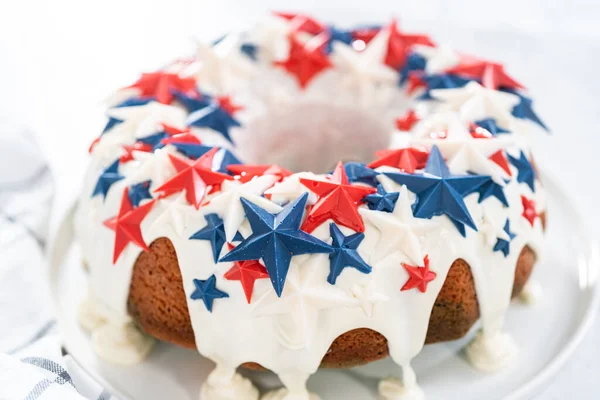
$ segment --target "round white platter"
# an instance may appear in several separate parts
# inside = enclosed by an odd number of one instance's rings
[[[599,270],[599,253],[597,244],[587,236],[584,220],[552,178],[543,174],[548,192],[549,222],[545,247],[532,278],[542,286],[544,295],[536,305],[528,306],[515,302],[508,313],[506,327],[520,347],[519,360],[510,369],[491,375],[473,370],[466,361],[461,350],[471,335],[459,341],[426,346],[422,353],[413,361],[419,382],[428,399],[527,399],[542,391],[546,382],[556,373],[582,339],[592,320],[600,295],[596,283]],[[72,211],[65,219],[56,236],[51,257],[51,284],[59,325],[66,349],[82,368],[120,399],[157,399],[198,400],[201,384],[213,367],[212,363],[195,352],[161,342],[148,359],[137,366],[125,367],[110,364],[101,360],[92,352],[88,336],[79,326],[76,319],[77,306],[86,294],[86,278],[77,246],[73,244],[72,223]],[[321,370],[309,379],[309,388],[324,400],[342,399],[355,400],[376,399],[377,377],[383,377],[399,371],[388,359],[350,370]],[[280,386],[275,376],[269,373],[247,373],[262,391]]]

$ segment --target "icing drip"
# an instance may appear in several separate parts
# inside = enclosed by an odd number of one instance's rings
[[[392,377],[381,380],[378,386],[378,391],[379,395],[382,400],[424,400],[425,398],[424,394],[417,384],[415,372],[410,365],[402,366],[402,380]]]
[[[525,285],[519,295],[519,301],[524,304],[529,306],[533,306],[539,303],[543,298],[543,291],[542,287],[538,281],[533,280],[529,280]]]
[[[218,365],[214,371],[208,376],[207,380],[202,386],[200,393],[200,399],[205,400],[257,400],[259,396],[259,392],[249,379],[243,377],[239,374],[235,372],[235,368],[228,368]]]
[[[285,387],[278,390],[272,391],[264,395],[261,400],[320,400],[320,397],[315,394],[309,392],[306,388],[306,382],[309,375],[298,372],[292,373],[284,373],[279,375]]]
[[[97,309],[97,303],[88,295],[79,305],[77,311],[77,318],[79,323],[86,331],[91,332],[99,328],[107,322],[106,320]]]
[[[466,348],[466,355],[471,365],[480,370],[486,372],[496,372],[510,365],[515,361],[518,351],[518,349],[511,336],[503,332],[497,332],[490,335],[486,334],[481,330]]]
[[[124,325],[105,324],[100,327],[95,329],[92,334],[92,345],[97,355],[105,360],[116,364],[125,365],[133,365],[138,363],[145,359],[151,351],[155,344],[155,340],[139,331],[132,321]]]
[[[282,387],[281,389],[269,392],[264,395],[260,400],[320,400],[319,396],[313,393],[309,393],[306,395],[297,395],[289,394],[288,390]]]

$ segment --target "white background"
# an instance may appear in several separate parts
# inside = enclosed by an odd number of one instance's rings
[[[247,24],[271,9],[311,11],[317,17],[333,23],[386,21],[391,14],[398,16],[404,29],[430,32],[438,43],[447,43],[460,50],[504,62],[510,74],[526,85],[536,100],[536,110],[553,131],[552,135],[542,139],[536,153],[539,165],[560,179],[578,207],[588,218],[591,230],[596,237],[600,235],[600,215],[596,199],[600,195],[598,165],[600,138],[600,3],[596,0],[517,0],[389,1],[323,0],[319,1],[185,0],[154,1],[146,0],[106,0],[93,2],[84,0],[0,0],[0,119],[6,117],[34,128],[52,164],[58,184],[57,208],[64,207],[75,193],[86,158],[87,146],[104,124],[100,103],[114,88],[128,84],[142,71],[156,68],[169,59],[192,51],[192,37],[213,38],[233,27]],[[600,399],[597,377],[600,373],[599,351],[600,326],[597,322],[584,344],[540,399],[563,399],[567,396],[583,399]],[[10,168],[10,161],[0,159],[0,168]]]

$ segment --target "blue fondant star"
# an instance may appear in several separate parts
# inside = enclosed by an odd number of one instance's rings
[[[517,105],[513,107],[512,111],[512,115],[517,118],[530,120],[535,123],[541,126],[544,130],[549,131],[548,127],[544,123],[537,115],[533,110],[532,105],[533,102],[531,98],[526,97],[516,90],[504,88],[501,88],[502,91],[513,94],[518,96],[520,101]]]
[[[169,136],[165,131],[161,131],[159,132],[158,132],[142,138],[139,138],[138,141],[149,145],[153,147],[153,151],[158,149],[164,147],[164,145],[161,141]]]
[[[365,201],[370,209],[373,210],[387,212],[392,212],[399,197],[400,193],[398,192],[387,192],[382,185],[377,185],[377,192],[373,194],[370,194],[365,197]]]
[[[332,244],[333,252],[329,254],[330,264],[330,271],[327,280],[330,284],[334,285],[338,277],[345,267],[352,267],[365,274],[371,273],[372,269],[362,258],[356,250],[365,237],[364,233],[355,233],[346,237],[339,228],[334,223],[330,223],[330,234],[333,240]]]
[[[389,172],[383,173],[397,183],[402,184],[417,195],[417,201],[414,207],[414,216],[418,218],[430,218],[434,216],[447,215],[453,222],[467,225],[477,231],[476,226],[464,202],[464,197],[478,190],[480,186],[492,179],[488,176],[472,175],[451,175],[437,146],[433,145],[423,174],[410,174],[398,172]]]
[[[535,171],[532,165],[527,158],[523,151],[521,151],[519,159],[508,154],[509,161],[518,169],[517,181],[520,183],[525,183],[529,186],[532,191],[535,191],[535,178],[536,176]]]
[[[179,143],[173,142],[175,143],[171,143],[177,150],[186,156],[191,159],[196,159],[200,157],[209,151],[214,147],[201,144],[193,143]]]
[[[497,121],[493,118],[485,118],[487,119],[483,119],[476,121],[475,120],[475,124],[486,130],[492,134],[493,136],[497,136],[499,134],[503,134],[511,132],[497,125]]]
[[[149,189],[151,184],[151,180],[146,180],[148,181],[141,182],[130,186],[128,190],[128,194],[130,201],[134,207],[138,207],[141,201],[145,199],[152,199],[152,195],[150,193]]]
[[[154,97],[143,97],[145,98],[138,97],[134,97],[121,102],[112,108],[118,108],[138,106],[145,105],[154,100]],[[107,133],[106,132],[111,129],[115,126],[123,122],[123,121],[116,118],[110,117],[101,134]]]
[[[433,74],[431,75],[425,75],[421,78],[424,82],[426,86],[426,92],[421,95],[418,99],[426,100],[433,99],[430,93],[431,90],[438,89],[448,89],[459,88],[464,86],[472,80],[457,75],[451,74]]]
[[[427,62],[426,58],[421,55],[417,53],[413,52],[407,58],[405,65],[401,68],[400,73],[400,85],[403,85],[408,79],[410,72],[415,71],[424,71],[426,67]]]
[[[189,296],[193,300],[202,300],[206,307],[209,312],[212,312],[214,300],[218,298],[227,298],[230,296],[226,293],[216,288],[216,277],[213,273],[207,280],[192,279],[195,286],[195,291]]]
[[[229,112],[222,108],[217,104],[210,104],[204,108],[191,113],[188,117],[187,124],[190,126],[205,128],[209,128],[219,133],[230,142],[232,142],[230,135],[230,128],[242,126]]]
[[[333,251],[330,245],[308,234],[300,229],[308,195],[306,192],[300,197],[283,208],[278,214],[272,214],[242,197],[241,201],[253,233],[230,252],[220,259],[224,262],[255,260],[262,259],[266,268],[275,291],[278,296],[282,294],[292,257],[300,254],[329,253]]]
[[[479,187],[477,191],[480,194],[478,202],[481,203],[487,198],[492,196],[497,198],[504,206],[508,207],[508,201],[505,195],[503,187],[490,179],[490,180],[486,182]]]
[[[256,61],[257,61],[257,53],[258,49],[256,45],[251,43],[246,42],[241,45],[240,50],[243,54],[247,55],[251,60]]]
[[[339,42],[343,43],[347,45],[351,45],[353,41],[352,31],[345,30],[337,28],[331,25],[326,29],[329,35],[329,39],[324,49],[328,55],[333,51],[333,46],[334,42]]]
[[[379,183],[376,178],[379,172],[367,167],[365,164],[356,162],[349,162],[343,165],[347,176],[350,183],[354,183],[358,182],[367,184],[371,186],[377,186]]]
[[[493,249],[493,251],[500,251],[505,255],[503,256],[507,257],[510,251],[510,242],[517,236],[512,232],[510,230],[510,222],[507,218],[504,228],[503,228],[509,238],[509,240],[501,239],[499,237]]]
[[[238,231],[237,231],[232,241],[235,242],[240,242],[244,240],[244,238],[242,234]]]
[[[225,148],[221,148],[219,152],[215,156],[214,160],[217,164],[216,171],[224,173],[230,173],[227,169],[228,166],[231,165],[243,164],[242,161],[237,158],[232,152]]]
[[[226,242],[226,238],[223,221],[217,214],[211,213],[204,216],[207,223],[205,227],[193,234],[189,239],[206,240],[210,241],[211,246],[215,263],[217,263],[223,246]]]
[[[211,97],[205,94],[201,94],[198,96],[190,96],[176,90],[173,94],[176,100],[186,109],[188,113],[192,113],[199,110],[203,109],[208,106],[211,102]]]
[[[119,159],[118,159],[107,167],[100,175],[93,191],[92,196],[101,195],[105,198],[111,186],[116,182],[124,178],[124,176],[120,175],[118,171],[119,165]]]

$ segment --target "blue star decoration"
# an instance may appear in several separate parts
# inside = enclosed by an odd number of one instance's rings
[[[188,113],[192,113],[196,111],[200,110],[208,106],[211,102],[211,97],[205,94],[197,93],[197,96],[191,96],[178,91],[175,91],[173,94],[176,100],[186,109]]]
[[[479,187],[477,191],[480,196],[478,202],[481,203],[489,197],[496,197],[504,206],[508,207],[508,201],[505,195],[503,187],[497,183],[490,179],[488,182],[486,182]]]
[[[507,234],[510,240],[506,240],[498,238],[498,239],[493,249],[493,251],[501,251],[504,255],[506,258],[510,252],[510,242],[517,236],[512,232],[510,230],[510,221],[507,219],[505,223],[504,230]]]
[[[257,61],[257,53],[258,49],[256,45],[248,42],[244,42],[240,47],[240,51],[254,61]]]
[[[92,197],[99,195],[102,195],[104,199],[111,186],[116,182],[124,178],[124,176],[120,175],[118,171],[119,165],[119,159],[118,159],[107,167],[100,175],[97,182],[92,194]]]
[[[324,51],[329,55],[333,50],[333,45],[335,41],[343,43],[347,45],[351,45],[353,41],[353,36],[352,31],[340,29],[332,25],[327,27],[327,32],[329,36],[329,39],[326,44]]]
[[[520,183],[526,183],[534,193],[535,191],[535,178],[536,176],[535,171],[532,165],[527,158],[522,150],[519,158],[514,157],[508,153],[508,157],[510,161],[518,170],[517,181]]]
[[[154,100],[156,100],[152,97],[148,97],[142,98],[138,97],[134,97],[126,100],[120,103],[112,108],[118,108],[138,106],[145,105]],[[104,134],[115,126],[123,122],[123,121],[116,118],[110,117],[102,132]]]
[[[423,56],[417,53],[413,52],[408,56],[405,64],[400,70],[400,79],[399,84],[401,85],[405,84],[408,79],[410,73],[414,71],[424,71],[426,67],[427,61]]]
[[[207,223],[205,227],[193,234],[190,238],[190,240],[205,240],[210,241],[211,247],[212,249],[214,262],[217,263],[223,246],[226,242],[226,238],[223,221],[216,213],[206,214],[204,217]]]
[[[397,200],[398,200],[400,193],[398,192],[387,192],[381,184],[377,186],[377,192],[373,194],[370,194],[365,197],[365,201],[369,209],[373,210],[386,212],[391,213],[394,209]]]
[[[517,118],[529,120],[541,126],[544,130],[549,131],[548,127],[545,124],[537,115],[533,110],[532,105],[533,102],[532,99],[525,96],[520,93],[516,90],[505,88],[500,88],[500,90],[509,93],[513,94],[519,97],[519,103],[513,107],[512,111],[512,115]]]
[[[366,184],[372,186],[377,186],[379,182],[376,178],[379,172],[367,167],[365,164],[356,162],[349,162],[343,165],[347,176],[350,183],[354,183],[358,182]]]
[[[494,118],[485,118],[487,119],[482,119],[474,122],[476,125],[486,130],[491,133],[494,137],[500,134],[510,133],[510,131],[503,128],[499,126]]]
[[[329,254],[330,266],[330,271],[327,280],[330,284],[334,285],[338,277],[346,267],[351,267],[356,269],[362,273],[367,274],[371,273],[372,267],[367,264],[358,253],[357,249],[365,236],[363,233],[357,233],[345,236],[339,228],[334,223],[330,223],[330,234],[333,240],[332,244],[333,252]]]
[[[208,311],[212,313],[213,305],[214,300],[220,298],[227,298],[230,296],[226,293],[216,288],[216,277],[213,273],[207,280],[192,279],[195,286],[195,291],[189,296],[193,300],[202,300],[204,303]]]
[[[230,142],[232,142],[230,134],[230,128],[242,126],[228,111],[227,111],[217,104],[213,103],[206,107],[192,113],[188,117],[187,122],[188,126],[191,126],[205,128],[209,128],[221,134],[224,138]]]
[[[434,98],[431,95],[430,91],[436,89],[447,89],[460,88],[464,86],[472,80],[465,78],[452,74],[433,74],[431,75],[425,75],[421,78],[426,86],[426,92],[419,96],[419,99],[424,100],[429,100]]]
[[[221,258],[221,262],[245,261],[262,259],[267,270],[276,294],[280,297],[283,291],[292,256],[319,253],[330,253],[334,250],[330,245],[308,234],[300,229],[306,205],[308,194],[304,194],[286,206],[278,214],[272,214],[243,198],[240,199],[251,227],[252,233],[230,252]]]
[[[148,145],[152,146],[152,151],[154,151],[161,148],[165,146],[162,142],[162,140],[167,138],[171,136],[166,132],[163,130],[158,132],[142,138],[139,138],[138,141]]]
[[[430,218],[434,216],[447,215],[464,236],[464,231],[459,228],[463,224],[477,231],[476,226],[464,202],[464,197],[475,192],[483,185],[491,180],[490,176],[476,175],[451,175],[438,147],[433,145],[423,174],[410,174],[399,172],[389,172],[383,173],[397,183],[402,185],[406,185],[409,190],[416,194],[417,200],[414,206],[414,216],[418,218]]]
[[[134,207],[138,207],[142,200],[147,199],[152,199],[152,195],[150,193],[149,189],[151,184],[151,180],[147,180],[130,186],[128,190],[128,194],[130,201]]]

